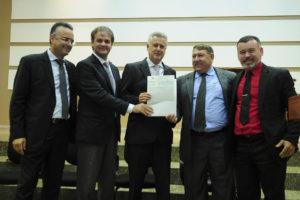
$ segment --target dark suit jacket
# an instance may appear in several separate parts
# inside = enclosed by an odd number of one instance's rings
[[[151,143],[155,141],[159,141],[165,143],[172,143],[172,137],[173,139],[172,130],[172,125],[163,117],[147,117],[141,114],[130,113],[129,117],[125,137],[126,143],[131,144],[138,144]],[[143,61],[132,63],[126,65],[122,77],[122,97],[127,101],[133,104],[139,104],[139,94],[143,92],[147,92],[147,76],[151,76],[151,74],[146,59],[143,60]],[[164,75],[176,75],[176,71],[163,64],[164,70]]]
[[[126,102],[118,98],[120,91],[120,85],[121,81],[117,67],[110,63],[111,68],[116,84],[116,93],[114,96],[108,75],[101,63],[94,55],[92,55],[77,64],[77,71],[79,83],[79,101],[76,132],[76,140],[79,142],[83,142],[93,144],[105,144],[113,133],[117,137],[115,138],[120,139],[120,113],[125,115],[129,104]]]
[[[180,146],[180,159],[186,163],[190,161],[191,157],[191,128],[192,116],[193,100],[194,78],[194,72],[193,72],[186,75],[179,77],[177,81],[178,96],[177,105],[178,103],[177,114],[178,120],[183,119],[182,124]],[[221,85],[226,108],[229,109],[231,92],[231,83],[235,76],[235,73],[227,71],[220,69],[215,69],[217,75]],[[229,149],[230,143],[230,134],[227,134],[225,138],[226,138],[225,145],[224,144],[225,152],[225,159],[227,160],[231,157],[230,148]]]
[[[21,59],[15,79],[13,92],[10,105],[10,134],[11,140],[18,138],[25,137],[27,141],[26,151],[37,151],[42,146],[46,135],[51,124],[51,121],[56,102],[54,83],[52,68],[47,52],[43,52],[45,53],[25,56]],[[75,68],[74,64],[66,61],[66,67],[68,74],[70,89],[70,122],[73,124],[76,112],[76,91]],[[70,134],[72,130],[70,132],[65,134]]]
[[[292,143],[297,147],[298,141],[298,135],[299,131],[298,127],[298,123],[291,121],[286,122],[286,113],[288,106],[288,98],[292,96],[296,95],[293,81],[291,76],[288,70],[281,69],[267,66],[263,65],[260,78],[258,99],[259,105],[259,117],[264,134],[268,144],[274,146],[282,139],[288,140]],[[231,119],[232,129],[234,128],[234,118],[236,110],[237,92],[238,85],[245,71],[238,73],[238,74],[234,80],[233,85],[232,101],[230,119]]]

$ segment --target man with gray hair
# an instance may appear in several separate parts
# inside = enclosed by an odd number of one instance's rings
[[[171,148],[173,135],[172,128],[172,117],[168,116],[168,120],[163,117],[146,117],[140,114],[130,114],[128,121],[125,139],[126,143],[125,157],[128,163],[129,168],[130,182],[129,199],[134,200],[141,200],[141,192],[145,175],[149,166],[151,165],[155,176],[156,184],[157,199],[162,200],[166,200],[170,199],[170,170]],[[176,72],[162,62],[167,45],[167,37],[165,34],[158,32],[154,32],[149,37],[147,46],[148,58],[138,62],[127,64],[125,67],[122,78],[122,97],[126,100],[133,104],[145,103],[151,98],[151,94],[147,93],[147,76],[151,76],[176,75]]]
[[[127,112],[140,113],[147,116],[152,113],[151,107],[143,103],[137,103],[131,104],[120,99],[120,85],[121,83],[118,68],[107,60],[114,41],[114,35],[110,28],[103,26],[95,28],[91,33],[91,43],[93,51],[92,55],[78,63],[77,68],[79,84],[79,101],[76,131],[76,140],[78,149],[77,188],[78,200],[90,200],[95,198],[95,185],[99,180],[101,200],[114,200],[114,192],[117,148],[117,143],[120,138],[120,114],[124,114]]]
[[[178,78],[177,84],[178,94],[178,101],[177,115],[178,121],[182,118],[182,123],[180,147],[180,158],[184,163],[184,174],[185,200],[208,200],[207,175],[209,170],[212,184],[212,199],[217,200],[233,200],[233,190],[231,138],[228,132],[228,112],[231,93],[231,83],[235,76],[233,72],[215,68],[212,65],[214,58],[214,52],[211,46],[203,44],[198,44],[193,47],[192,56],[192,64],[195,71]]]

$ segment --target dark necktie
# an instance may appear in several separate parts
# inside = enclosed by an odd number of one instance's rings
[[[113,92],[115,94],[116,87],[115,80],[113,76],[112,72],[109,68],[109,64],[106,62],[103,63],[104,67],[105,71],[106,71],[110,81]]]
[[[249,121],[249,110],[250,100],[251,82],[251,77],[252,73],[248,71],[246,75],[246,79],[243,90],[242,101],[241,105],[240,118],[239,117],[240,122],[244,125],[248,123]]]
[[[59,77],[60,83],[59,87],[61,96],[62,106],[62,118],[64,119],[68,119],[68,107],[69,109],[68,102],[67,91],[66,78],[64,69],[63,65],[64,61],[62,60],[57,59],[55,60],[59,65]]]
[[[196,105],[195,115],[194,128],[201,133],[206,126],[205,115],[205,105],[206,87],[206,73],[202,74],[201,73],[202,78],[198,92],[197,96]]]

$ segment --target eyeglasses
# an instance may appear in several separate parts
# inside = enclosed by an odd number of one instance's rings
[[[66,37],[60,37],[58,38],[65,42],[69,43],[73,45],[76,44],[73,42],[75,41],[71,39]]]

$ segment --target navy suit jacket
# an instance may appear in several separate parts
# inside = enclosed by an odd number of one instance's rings
[[[10,106],[10,140],[23,137],[26,137],[26,151],[38,151],[43,146],[48,130],[51,125],[51,121],[56,102],[53,74],[51,65],[47,51],[43,53],[25,56],[21,59],[15,79],[14,86]],[[66,61],[66,67],[68,75],[68,79],[70,88],[70,110],[69,108],[71,126],[73,126],[75,121],[77,100],[76,99],[76,85],[75,66],[70,62]],[[73,129],[70,128],[66,136],[68,136],[73,133]]]
[[[164,143],[172,143],[173,134],[172,129],[172,125],[163,117],[147,117],[141,114],[130,113],[129,117],[126,132],[125,139],[127,144],[138,144],[151,143],[157,141]],[[151,76],[151,75],[147,61],[145,59],[139,62],[131,63],[126,65],[122,77],[122,98],[129,102],[133,104],[139,104],[139,94],[143,92],[147,92],[147,76]],[[164,75],[172,75],[176,76],[176,71],[163,64],[164,71]]]
[[[119,72],[116,66],[110,63],[110,65],[116,84],[116,91],[114,95],[108,75],[100,61],[93,55],[92,55],[77,64],[77,71],[79,83],[79,100],[76,131],[76,141],[92,144],[105,144],[113,133],[119,141],[120,137],[120,113],[125,115],[129,104],[121,99],[119,99],[120,87],[121,80],[120,79]]]

